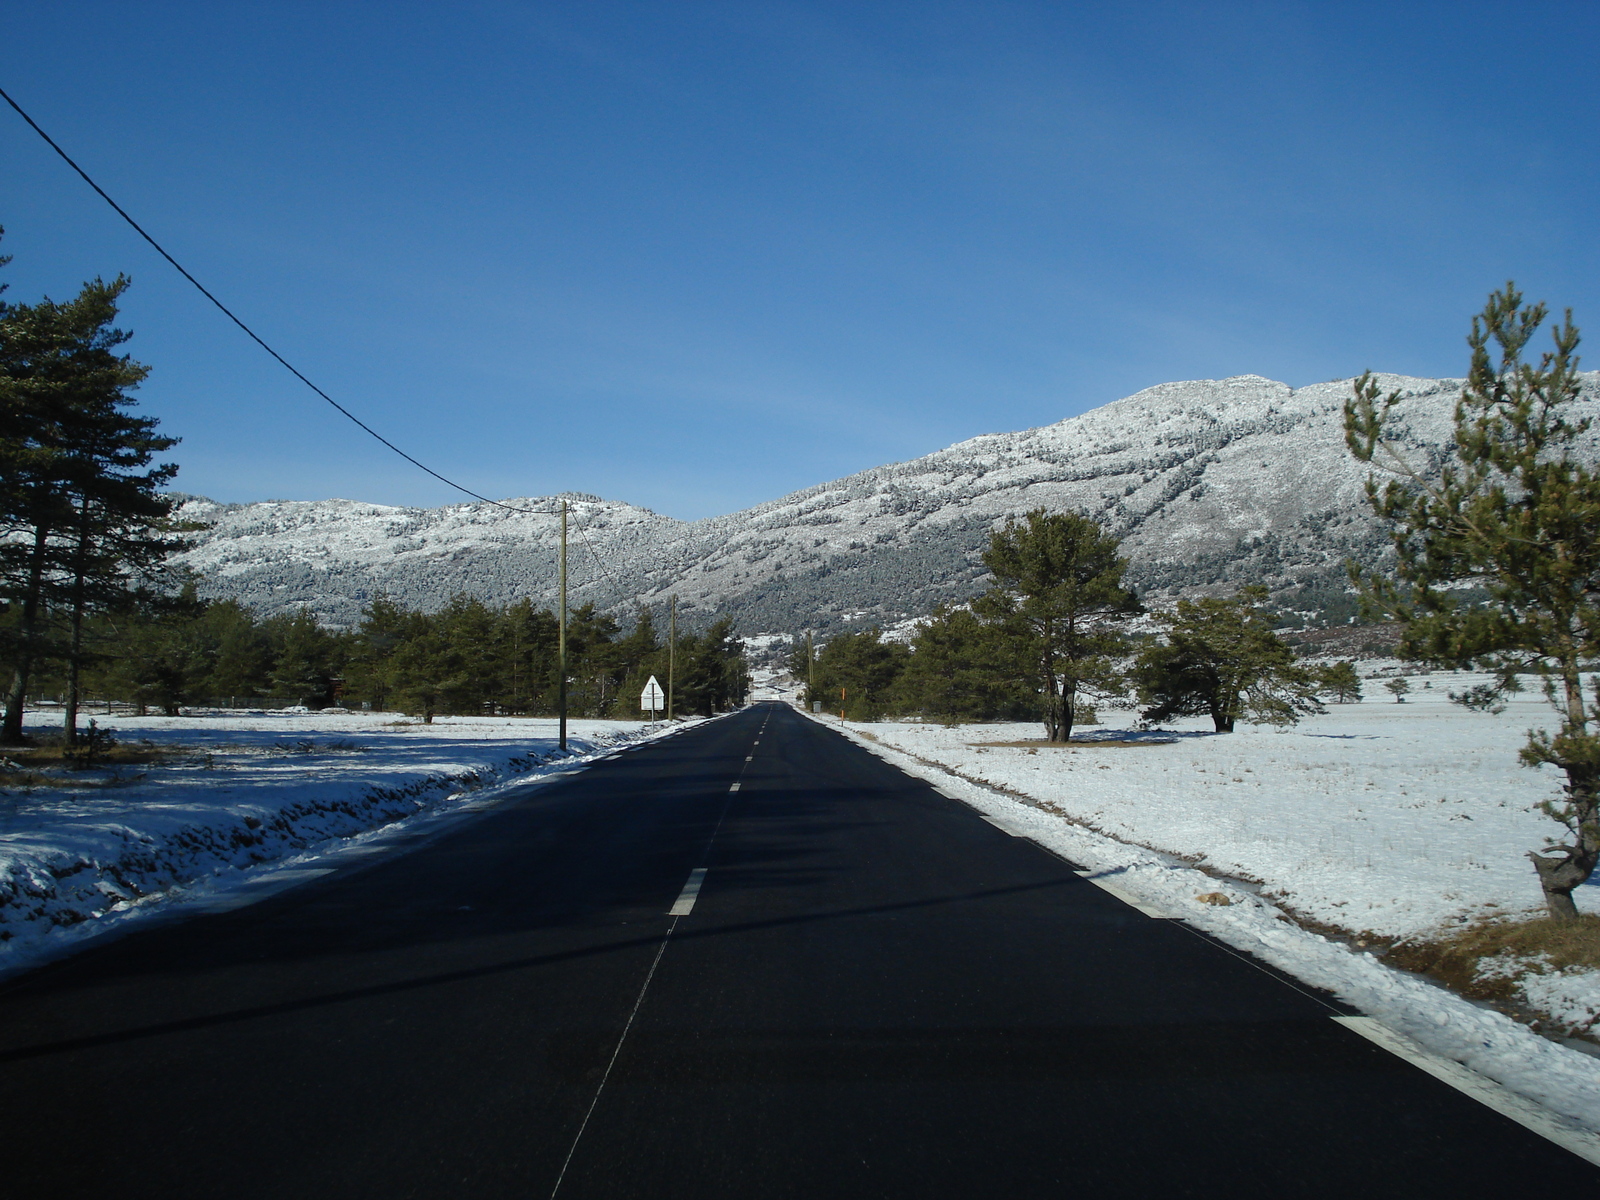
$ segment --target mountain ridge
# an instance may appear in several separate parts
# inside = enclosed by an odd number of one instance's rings
[[[1325,608],[1344,592],[1344,560],[1378,561],[1388,544],[1362,498],[1368,469],[1353,459],[1343,442],[1342,409],[1353,381],[1339,380],[1296,389],[1258,375],[1161,384],[1059,422],[1025,431],[980,434],[930,454],[814,485],[734,513],[689,522],[586,494],[567,495],[574,532],[569,550],[570,600],[626,613],[639,603],[659,608],[672,593],[691,625],[728,612],[744,633],[902,620],[982,590],[981,553],[993,528],[1033,508],[1085,510],[1122,539],[1135,585],[1159,596],[1266,581],[1283,598]],[[182,515],[214,524],[180,560],[203,576],[203,595],[235,598],[268,613],[307,605],[327,624],[350,625],[380,590],[413,607],[434,609],[464,590],[496,605],[528,596],[542,606],[555,600],[559,496],[505,501],[540,512],[516,512],[477,502],[426,509],[344,500],[225,503],[185,498]],[[1433,470],[1450,455],[1451,415],[1461,380],[1379,375],[1381,387],[1406,394],[1392,428],[1397,440]],[[1599,416],[1600,373],[1586,372],[1579,407]],[[1593,434],[1583,452],[1599,458]]]

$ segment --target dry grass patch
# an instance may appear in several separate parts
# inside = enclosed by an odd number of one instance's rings
[[[184,757],[193,752],[187,749],[144,742],[93,747],[92,753],[87,745],[69,748],[59,743],[0,749],[0,760],[17,768],[32,768],[41,769],[58,768],[75,769],[157,764]]]
[[[1530,1017],[1519,984],[1529,975],[1571,969],[1600,970],[1600,915],[1584,914],[1574,920],[1558,921],[1546,917],[1528,921],[1488,921],[1474,924],[1453,935],[1429,942],[1401,943],[1390,949],[1385,959],[1395,965],[1432,976],[1464,995],[1489,1001],[1522,1018]]]

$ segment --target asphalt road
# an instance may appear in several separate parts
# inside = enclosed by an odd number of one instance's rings
[[[421,846],[374,857],[249,907],[137,933],[19,979],[0,991],[0,1195],[22,1197],[527,1197],[748,1198],[1165,1196],[1504,1197],[1600,1184],[1600,1171],[1337,1026],[1332,1005],[1172,922],[1148,918],[1078,878],[1068,865],[783,706],[764,704],[539,786]],[[679,899],[693,877],[701,885],[687,916]]]

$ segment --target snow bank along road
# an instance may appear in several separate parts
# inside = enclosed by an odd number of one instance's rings
[[[282,1197],[286,1196],[705,1197],[1485,1196],[1600,1183],[1600,1170],[1394,1057],[1333,1019],[1344,1010],[1173,921],[1151,918],[1078,876],[1071,866],[781,705],[761,705],[536,787],[412,851],[387,850],[250,906],[146,930],[16,980],[0,991],[0,1108],[6,1192],[33,1197]]]

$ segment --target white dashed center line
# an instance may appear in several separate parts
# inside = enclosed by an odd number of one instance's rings
[[[690,914],[696,901],[701,885],[708,869],[703,867],[694,869],[691,873],[679,896],[667,915],[674,916],[685,916]]]

